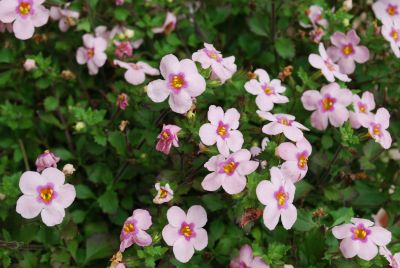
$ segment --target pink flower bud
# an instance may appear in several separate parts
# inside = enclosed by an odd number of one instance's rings
[[[48,150],[47,150],[42,154],[37,157],[35,164],[37,168],[37,172],[41,172],[43,170],[47,168],[52,167],[56,168],[57,167],[57,163],[61,159]]]
[[[23,66],[25,70],[29,72],[30,71],[37,68],[35,60],[31,59],[27,59],[24,63]]]

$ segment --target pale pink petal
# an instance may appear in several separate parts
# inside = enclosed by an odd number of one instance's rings
[[[216,130],[217,132],[217,127],[209,123],[206,123],[201,126],[199,130],[199,135],[202,142],[204,144],[208,146],[214,145],[216,143],[217,135]]]
[[[37,187],[46,183],[45,179],[37,172],[29,171],[25,171],[22,175],[19,182],[19,186],[21,190],[22,193],[30,195],[36,195],[37,193]]]
[[[166,81],[164,80],[159,79],[149,83],[147,87],[147,93],[149,97],[153,102],[157,102],[157,103],[165,101],[170,94],[170,90],[167,88]]]
[[[284,131],[284,127],[283,125],[276,122],[271,122],[263,126],[262,131],[264,133],[268,135],[276,135],[282,133]]]
[[[250,267],[253,268],[269,268],[269,264],[268,266],[263,260],[262,257],[258,256],[253,258],[255,259],[252,262]]]
[[[375,103],[374,96],[371,92],[367,91],[365,91],[362,95],[362,101],[366,104],[369,111],[374,110],[375,108]]]
[[[283,179],[284,179],[283,175],[281,171],[278,167],[272,167],[270,170],[270,174],[271,180],[274,186],[277,185],[279,185],[280,186]]]
[[[297,219],[297,210],[293,204],[288,204],[288,207],[285,209],[281,210],[281,219],[283,227],[288,230],[289,229],[293,226]]]
[[[217,146],[219,153],[225,156],[228,156],[229,154],[229,148],[226,141],[219,137],[218,136],[216,140],[217,142]]]
[[[356,62],[361,64],[367,62],[369,58],[369,51],[367,47],[363,46],[359,46],[355,48],[354,60],[356,61]]]
[[[308,58],[309,63],[315,68],[320,69],[324,66],[325,66],[325,63],[321,56],[316,54],[310,54]]]
[[[103,66],[105,63],[107,59],[107,55],[103,52],[96,52],[96,53],[92,59],[95,64],[99,67]]]
[[[51,168],[47,168],[40,174],[47,179],[47,181],[52,183],[56,186],[60,186],[64,184],[65,180],[65,176],[64,173],[56,168],[50,167]]]
[[[169,100],[169,104],[171,108],[172,111],[182,114],[188,112],[192,105],[192,100],[190,96],[187,92],[183,91],[182,91],[177,94],[171,94]]]
[[[347,33],[346,37],[348,41],[352,43],[353,45],[357,45],[360,41],[360,39],[357,34],[355,30],[353,29],[348,32]]]
[[[232,195],[235,194],[239,193],[243,191],[246,185],[246,177],[244,176],[242,176],[236,173],[235,173],[230,176],[225,178],[225,180],[223,180],[222,185],[223,188],[227,193]]]
[[[271,204],[273,203],[269,204],[264,208],[263,215],[263,220],[266,227],[270,230],[276,229],[275,228],[279,221],[280,216],[280,212],[276,204]]]
[[[44,204],[37,201],[36,197],[33,196],[23,195],[17,200],[16,207],[16,212],[20,214],[23,218],[30,219],[34,218],[39,215],[44,206]]]
[[[44,6],[37,6],[36,5],[34,14],[31,16],[31,20],[32,22],[35,27],[40,27],[46,24],[48,21],[50,13]]]
[[[390,133],[388,131],[384,130],[382,130],[382,134],[383,136],[380,141],[381,146],[385,149],[389,149],[390,148],[392,143],[392,139]]]
[[[193,247],[197,250],[203,250],[208,244],[208,235],[206,230],[202,228],[194,230],[196,231],[196,236],[194,239],[193,243]]]
[[[259,162],[249,160],[251,161],[246,161],[240,162],[239,167],[238,165],[237,172],[241,175],[248,175],[252,173],[258,168],[259,164]]]
[[[379,108],[376,113],[375,117],[375,121],[380,124],[383,129],[387,129],[389,127],[390,115],[387,109],[383,108]]]
[[[274,187],[270,181],[264,180],[257,185],[256,192],[256,194],[258,199],[263,205],[267,205],[272,203],[275,200],[274,195],[275,190]]]
[[[224,175],[218,174],[218,172],[214,172],[209,174],[204,178],[204,179],[201,184],[203,189],[207,191],[215,191],[219,189],[221,187],[223,178]]]
[[[252,248],[248,245],[247,244],[241,247],[239,255],[240,260],[238,261],[243,261],[246,265],[250,266],[253,260],[253,253]]]
[[[337,62],[341,57],[341,53],[339,48],[335,47],[330,47],[327,49],[327,53],[329,57],[333,62]]]
[[[288,142],[287,142],[280,144],[277,148],[278,155],[283,159],[286,160],[297,160],[296,155],[298,151],[297,147],[292,143]]]
[[[94,46],[94,39],[95,39],[93,35],[91,34],[86,34],[82,36],[83,42],[85,47],[88,48],[93,48]]]
[[[63,19],[62,19],[60,20],[59,21],[59,28],[62,32],[66,32],[69,28],[70,27],[68,23]]]
[[[296,144],[296,145],[300,151],[304,151],[305,149],[310,155],[312,151],[312,147],[310,143],[307,139],[305,139],[298,141]]]
[[[315,110],[318,108],[319,102],[322,98],[320,92],[316,90],[308,90],[304,92],[301,98],[301,101],[305,109],[310,111]]]
[[[165,79],[168,79],[168,75],[171,74],[176,74],[179,72],[180,68],[180,63],[176,56],[172,55],[173,54],[168,54],[161,59],[160,66],[160,71],[162,75]]]
[[[138,63],[137,61],[137,65],[141,66],[145,73],[149,75],[155,76],[160,74],[160,72],[155,68],[154,68],[148,64],[144,62],[139,61]]]
[[[85,64],[87,61],[86,56],[86,52],[85,48],[81,47],[79,47],[76,54],[76,60],[78,63],[79,64]]]
[[[268,74],[265,70],[261,69],[256,69],[254,73],[258,76],[260,81],[264,83],[269,83],[270,81],[269,75]]]
[[[58,7],[51,7],[50,10],[50,15],[51,19],[55,20],[59,20],[61,19],[61,15],[60,10],[62,10]]]
[[[196,65],[193,60],[187,59],[182,59],[184,60],[180,61],[180,71],[184,72],[189,75],[198,73]]]
[[[48,226],[53,226],[61,223],[65,215],[65,213],[64,209],[60,207],[55,204],[53,204],[43,208],[43,209],[41,212],[41,216],[43,223],[44,223]]]
[[[174,243],[173,248],[174,255],[177,260],[183,263],[187,263],[192,257],[194,253],[194,248],[192,244],[192,242],[188,241],[182,236]]]
[[[375,227],[370,227],[371,233],[368,238],[370,238],[373,242],[379,246],[385,246],[390,243],[392,237],[391,232],[383,228],[378,226],[373,226]]]
[[[91,75],[95,75],[97,74],[99,69],[97,65],[95,64],[93,60],[89,60],[87,63],[88,68],[89,70],[89,74]]]
[[[264,111],[259,111],[258,109],[257,114],[262,118],[273,122],[277,121],[276,116],[275,117],[272,113]]]
[[[106,50],[107,48],[107,42],[104,38],[100,37],[98,37],[94,39],[94,46],[96,50],[102,52]]]
[[[315,128],[320,130],[324,130],[327,128],[328,124],[328,117],[327,113],[322,113],[318,111],[314,111],[311,116],[311,125]]]
[[[16,9],[18,5],[18,2],[14,0],[4,0],[0,1],[0,21],[2,21],[4,23],[10,23],[14,21],[17,18],[18,14],[16,13]]]
[[[347,121],[349,117],[349,113],[347,109],[341,105],[340,104],[336,104],[334,110],[328,114],[329,120],[333,127],[339,127],[343,125],[345,121]]]
[[[139,229],[137,234],[136,235],[135,240],[136,244],[143,247],[151,245],[152,241],[152,237],[149,234],[144,231]]]
[[[195,224],[195,228],[200,228],[204,226],[207,222],[207,214],[205,210],[202,206],[198,205],[195,205],[190,207],[187,213],[186,222]]]
[[[302,140],[304,137],[303,132],[299,129],[295,127],[291,126],[285,126],[283,130],[284,135],[290,140],[295,141],[295,142],[298,141]]]
[[[346,107],[350,105],[351,104],[353,99],[353,95],[351,91],[347,89],[338,89],[336,93],[334,95],[337,100],[337,102],[341,104]]]
[[[224,161],[225,160],[224,156],[220,155],[216,155],[218,156],[212,156],[204,165],[204,167],[208,169],[210,171],[216,171],[218,169],[218,165],[219,163]]]
[[[76,196],[76,193],[75,188],[73,185],[69,184],[58,186],[56,190],[58,195],[57,196],[54,201],[58,204],[59,204],[60,207],[65,208],[69,207],[73,202]]]
[[[347,237],[343,239],[340,244],[340,249],[342,253],[345,258],[351,258],[355,256],[359,251],[359,243],[356,242],[351,239],[351,237]]]
[[[206,83],[204,77],[197,73],[195,73],[187,76],[186,78],[188,82],[188,87],[185,89],[184,90],[189,93],[190,96],[192,97],[196,97],[200,95],[205,91],[206,87]]]
[[[209,107],[208,114],[208,119],[213,125],[218,126],[219,122],[224,120],[224,112],[222,108],[218,106],[212,105]]]
[[[332,232],[334,236],[338,239],[343,239],[347,237],[351,237],[352,235],[351,228],[354,226],[351,224],[341,224],[343,225],[339,225],[332,228]]]
[[[335,81],[334,74],[333,72],[329,70],[326,66],[325,66],[321,68],[322,73],[327,80],[327,81],[332,82],[334,82]]]
[[[358,243],[359,245],[358,256],[362,259],[366,260],[367,261],[372,260],[378,253],[378,248],[372,241],[368,241],[364,243]]]
[[[128,69],[125,73],[124,76],[125,80],[129,83],[133,85],[137,85],[142,84],[145,80],[145,75],[143,71],[141,70]]]
[[[297,161],[287,161],[283,163],[281,167],[281,170],[283,174],[286,179],[290,179],[294,183],[302,179],[302,173],[298,166]],[[307,170],[304,171],[307,172]]]
[[[250,160],[251,156],[251,153],[246,149],[242,149],[232,154],[231,157],[237,162],[247,161]]]
[[[366,219],[360,218],[351,218],[351,222],[355,224],[355,225],[362,224],[366,227],[369,227],[374,225],[374,222],[371,221]]]
[[[241,149],[244,142],[243,136],[241,132],[237,130],[232,130],[234,131],[230,131],[229,136],[226,140],[228,146],[231,151],[235,152]]]
[[[129,248],[134,242],[132,238],[128,238],[130,239],[125,239],[121,241],[120,246],[120,251],[123,252],[125,251],[125,249]]]
[[[169,224],[173,226],[178,228],[181,227],[182,222],[186,220],[186,215],[184,211],[180,208],[176,206],[172,206],[172,207],[168,209],[167,213],[167,217]]]
[[[180,237],[179,232],[179,227],[173,227],[173,226],[169,224],[165,226],[164,227],[162,231],[162,236],[165,242],[168,246],[172,246],[179,237]]]
[[[344,33],[340,32],[335,32],[331,37],[330,39],[333,45],[337,47],[341,47],[341,46],[346,40],[346,35]]]
[[[250,93],[250,94],[257,95],[262,93],[261,87],[258,81],[254,79],[251,80],[245,83],[244,88],[245,86],[246,91]]]
[[[139,229],[145,230],[149,229],[152,224],[152,221],[150,213],[146,210],[142,209],[135,209],[133,212],[132,216],[136,221],[137,227],[141,228]]]
[[[229,108],[225,113],[223,122],[229,125],[231,129],[237,129],[239,125],[240,113],[234,108]]]
[[[258,107],[261,111],[270,111],[273,109],[274,105],[272,98],[270,98],[264,94],[261,94],[257,96],[255,101]]]
[[[344,58],[344,57],[340,59],[338,63],[340,68],[340,71],[343,73],[348,74],[352,74],[354,72],[355,68],[355,64],[353,58]]]
[[[24,18],[17,18],[13,24],[13,31],[18,39],[24,40],[28,39],[32,37],[34,33],[34,26],[30,19],[31,18],[22,19]]]

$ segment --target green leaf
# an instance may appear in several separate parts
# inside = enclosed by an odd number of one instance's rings
[[[344,223],[348,223],[353,216],[354,216],[354,212],[352,208],[341,208],[335,211],[330,211],[330,213],[334,219],[332,226],[335,226]]]
[[[86,199],[95,198],[95,196],[91,189],[87,186],[82,184],[75,185],[76,193],[77,198],[82,199]]]
[[[114,16],[117,20],[121,21],[125,21],[129,15],[129,9],[125,8],[117,7],[118,8],[114,9]]]
[[[251,16],[247,21],[247,23],[251,31],[255,34],[261,36],[267,37],[268,35],[268,26],[269,18],[263,14],[258,14],[254,16]]]
[[[104,234],[97,234],[92,236],[86,240],[86,254],[85,263],[87,263],[92,260],[106,258],[113,255],[115,247],[115,241],[112,236],[111,236]]]
[[[313,221],[312,214],[310,211],[307,211],[303,209],[299,209],[297,219],[293,227],[294,229],[299,231],[306,232],[312,229],[317,227],[318,225]]]
[[[294,44],[291,39],[286,38],[282,37],[275,40],[275,47],[277,51],[277,52],[282,58],[286,59],[290,59],[294,57],[295,53],[295,48]]]
[[[119,155],[125,155],[126,153],[126,147],[125,136],[119,131],[113,131],[115,132],[111,132],[108,137],[108,140],[110,143],[116,150]]]
[[[44,101],[44,106],[47,111],[52,111],[56,110],[59,105],[59,103],[58,99],[52,96],[48,96],[50,97],[46,97]]]
[[[86,169],[88,176],[89,180],[96,183],[100,182],[104,182],[106,184],[111,183],[113,176],[110,168],[106,164],[102,163],[98,163],[88,167]]]
[[[99,197],[98,202],[100,207],[103,211],[105,213],[111,213],[109,214],[115,213],[118,208],[118,197],[116,193],[116,192],[109,190]]]

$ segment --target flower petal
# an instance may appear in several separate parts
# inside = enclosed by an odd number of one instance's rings
[[[152,241],[152,237],[146,232],[142,230],[139,230],[135,237],[135,240],[136,244],[143,247],[151,245]]]
[[[69,184],[65,184],[65,185],[58,186],[56,190],[58,195],[54,201],[60,205],[60,207],[65,208],[69,207],[73,202],[76,196],[76,193],[75,188],[73,185]]]
[[[54,204],[44,207],[42,211],[41,212],[41,217],[43,222],[48,226],[53,226],[61,223],[62,222],[65,215],[65,210],[54,203]]]
[[[221,187],[224,175],[222,175],[217,172],[213,172],[213,173],[208,174],[204,179],[201,184],[203,189],[207,191],[215,191],[219,189]]]
[[[237,172],[241,175],[248,175],[252,173],[258,168],[259,164],[259,162],[255,161],[241,161],[237,169]]]
[[[194,238],[193,245],[196,250],[203,250],[208,244],[208,235],[206,230],[202,228],[198,228],[200,229],[196,229],[196,237]]]
[[[194,248],[191,242],[186,240],[182,235],[178,240],[174,243],[173,248],[174,255],[177,260],[183,263],[187,263],[192,257],[194,253]]]
[[[149,97],[152,101],[157,103],[165,101],[170,94],[170,90],[167,88],[166,81],[164,80],[159,79],[149,83],[147,87],[147,93]]]
[[[216,143],[217,135],[216,130],[217,132],[217,127],[209,123],[206,123],[201,126],[199,130],[199,135],[202,143],[208,146],[214,145]]]
[[[41,175],[47,179],[47,181],[53,183],[55,187],[63,185],[65,181],[65,177],[64,173],[56,168],[50,167],[42,171]]]
[[[379,246],[385,246],[390,243],[392,235],[391,236],[391,232],[383,228],[378,226],[373,226],[375,227],[370,227],[371,233],[369,237],[373,242]]]
[[[318,108],[318,104],[319,102],[322,98],[320,92],[316,90],[308,90],[304,92],[301,98],[301,101],[305,109],[310,111],[315,110]]]
[[[297,211],[296,207],[292,204],[288,204],[288,206],[286,209],[282,209],[281,212],[281,219],[283,227],[288,230],[289,229],[293,226],[297,219]]]
[[[345,258],[351,258],[355,256],[359,251],[359,243],[356,242],[351,239],[351,237],[347,237],[343,239],[340,244],[340,249],[342,253]]]
[[[240,113],[234,108],[229,108],[225,113],[223,121],[224,123],[229,125],[231,129],[237,129],[239,125]]]
[[[264,208],[263,215],[263,220],[266,227],[270,230],[276,229],[275,228],[279,221],[280,213],[279,209],[278,209],[276,204],[269,204]]]
[[[195,224],[195,228],[200,228],[204,226],[207,222],[207,214],[205,210],[202,206],[198,205],[194,205],[189,208],[186,219],[187,223],[193,223]]]
[[[167,214],[168,223],[174,227],[180,228],[183,221],[184,222],[186,219],[186,215],[184,211],[180,208],[176,206],[172,206],[172,207],[168,209]]]
[[[241,149],[244,142],[243,136],[241,132],[237,130],[232,130],[234,131],[230,131],[229,136],[228,140],[227,138],[226,141],[228,146],[231,151],[235,152]]]
[[[172,246],[179,237],[180,237],[179,232],[179,228],[173,226],[169,224],[165,226],[164,227],[162,231],[162,236],[164,240],[167,245]]]
[[[32,37],[34,33],[34,26],[30,19],[28,18],[24,19],[20,18],[18,18],[14,21],[13,26],[13,31],[18,39],[24,40],[28,39]]]
[[[135,209],[133,212],[132,216],[136,221],[137,227],[138,227],[143,230],[145,230],[149,229],[152,224],[152,219],[150,214],[147,210],[141,209]]]
[[[359,245],[358,255],[360,258],[365,260],[368,261],[372,260],[378,253],[378,248],[372,241],[368,241],[365,243],[358,243]]]
[[[264,180],[257,185],[256,192],[256,194],[258,199],[263,205],[267,205],[272,203],[275,200],[274,195],[274,191],[275,191],[274,187],[270,181]]]
[[[22,193],[30,195],[36,195],[37,193],[37,186],[46,184],[45,178],[41,176],[38,172],[29,171],[25,171],[22,175],[19,182],[19,186],[21,190]]]
[[[168,79],[169,74],[176,74],[179,72],[180,68],[180,63],[177,57],[171,54],[168,54],[161,59],[160,65],[160,69],[161,75],[165,78],[163,79]]]
[[[17,200],[16,207],[16,212],[20,214],[22,217],[27,219],[31,219],[39,215],[44,206],[45,205],[41,203],[36,200],[36,197],[24,195],[23,195]]]
[[[246,185],[246,177],[244,176],[242,176],[236,173],[235,173],[230,176],[230,177],[223,180],[222,185],[223,188],[227,193],[232,195],[235,194],[239,193],[243,191]]]
[[[332,228],[332,232],[334,236],[338,239],[343,239],[347,237],[351,237],[352,235],[351,228],[355,225],[349,224],[341,224],[343,225],[339,225]]]
[[[181,93],[175,94],[171,94],[169,100],[169,104],[171,108],[172,111],[182,114],[188,112],[192,105],[192,100],[190,96],[187,92],[183,91],[179,92]]]

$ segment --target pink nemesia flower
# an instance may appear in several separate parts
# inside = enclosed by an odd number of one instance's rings
[[[257,198],[265,206],[263,214],[264,225],[270,230],[274,230],[280,218],[285,229],[291,229],[297,218],[297,210],[293,203],[295,192],[295,186],[290,180],[286,179],[280,169],[275,166],[270,169],[271,181],[264,180],[259,183],[256,189]]]
[[[356,129],[360,128],[361,124],[360,121],[360,117],[367,116],[371,117],[374,115],[370,112],[375,109],[375,105],[374,96],[373,94],[367,91],[365,91],[362,95],[361,99],[358,95],[354,94],[353,97],[353,104],[354,112],[350,110],[349,119],[352,127]]]
[[[76,20],[79,18],[80,14],[79,12],[67,9],[63,9],[59,7],[51,7],[50,10],[50,16],[52,20],[59,21],[59,25],[58,23],[59,28],[62,32],[66,32],[70,27],[75,25],[76,24]]]
[[[251,156],[250,152],[246,149],[242,149],[226,157],[222,155],[213,156],[204,165],[208,170],[213,172],[205,177],[201,184],[204,190],[211,191],[217,191],[221,186],[229,194],[233,195],[242,192],[246,185],[246,175],[250,174],[256,170],[259,164],[257,161],[250,160]]]
[[[120,251],[124,252],[126,248],[130,247],[132,244],[136,244],[139,246],[143,247],[151,245],[152,241],[152,237],[145,231],[149,229],[152,224],[152,219],[150,214],[147,210],[141,209],[135,209],[132,214],[132,216],[128,217],[124,223],[120,236]]]
[[[235,152],[241,149],[244,142],[243,136],[241,132],[237,130],[239,126],[240,113],[234,108],[228,109],[225,114],[223,110],[220,106],[210,105],[208,112],[208,120],[212,123],[207,123],[202,125],[199,130],[199,135],[202,143],[208,146],[215,145],[213,144],[217,143],[217,147],[220,153],[226,156],[229,155],[229,150]]]
[[[359,46],[360,39],[355,31],[356,30],[351,30],[345,34],[341,32],[336,32],[331,36],[330,40],[334,46],[329,47],[327,50],[328,55],[334,62],[338,62],[339,67],[341,72],[345,74],[350,74],[354,72],[355,68],[355,62],[361,64],[366,62],[369,58],[369,51],[367,47],[363,46]]]
[[[369,135],[385,149],[389,149],[392,143],[392,139],[390,133],[386,130],[389,126],[390,113],[384,108],[379,108],[374,116],[368,117],[370,116],[365,116],[359,119],[362,126],[368,129]]]
[[[311,116],[311,125],[315,128],[321,130],[325,130],[328,125],[328,118],[331,125],[335,127],[339,127],[343,125],[345,121],[349,118],[349,111],[345,108],[350,105],[352,101],[352,94],[350,90],[346,89],[341,89],[338,83],[331,83],[322,87],[320,92],[316,90],[308,90],[303,93],[301,100],[305,109],[309,111],[314,111]]]
[[[155,198],[153,199],[153,203],[158,204],[160,204],[168,202],[173,199],[173,191],[168,183],[163,186],[160,185],[160,183],[156,183],[155,186],[156,191],[157,189],[157,194]]]
[[[65,180],[65,176],[62,172],[55,168],[50,167],[44,170],[41,174],[37,172],[29,171],[23,173],[20,179],[19,186],[23,195],[18,198],[16,205],[16,210],[23,218],[30,219],[34,218],[40,214],[43,222],[48,226],[53,226],[61,223],[65,215],[65,209],[71,205],[75,198],[76,194],[74,186],[70,184],[64,184]]]
[[[315,29],[317,26],[318,25],[322,26],[323,28],[327,28],[328,26],[328,22],[327,20],[323,18],[323,8],[317,5],[311,5],[307,11],[306,9],[306,13],[312,24]]]
[[[335,81],[335,77],[342,81],[347,82],[351,81],[347,75],[346,74],[342,74],[339,70],[339,66],[333,63],[333,61],[329,58],[327,54],[324,46],[323,43],[319,43],[319,55],[317,54],[310,54],[308,58],[309,63],[315,68],[320,69],[322,73],[329,82],[333,82]]]
[[[360,258],[368,261],[372,259],[377,255],[378,251],[378,246],[386,246],[391,240],[391,233],[387,230],[381,227],[375,226],[373,222],[365,219],[357,218],[352,218],[351,220],[352,224],[344,224],[337,226],[333,227],[332,232],[334,236],[338,239],[343,239],[340,244],[340,249],[342,253],[345,258],[351,258],[357,255]]]
[[[10,33],[12,33],[13,29],[13,27],[12,23],[4,23],[0,21],[0,32],[2,33],[6,31],[6,30]]]
[[[286,161],[282,164],[281,169],[286,178],[290,179],[294,183],[302,179],[306,174],[308,170],[308,159],[312,151],[311,144],[305,139],[301,139],[303,140],[298,141],[295,146],[293,143],[287,142],[281,144],[277,147],[277,151],[279,156]]]
[[[161,74],[165,80],[160,79],[150,82],[147,88],[147,93],[151,100],[158,103],[163,101],[169,97],[169,104],[173,112],[182,114],[188,112],[193,103],[192,99],[202,94],[206,88],[206,84],[205,80],[198,72],[196,65],[192,60],[186,59],[179,61],[176,56],[170,54],[165,56],[161,59],[160,68]]]
[[[45,150],[44,153],[39,155],[36,160],[35,163],[37,170],[37,172],[40,172],[47,168],[52,167],[56,168],[57,166],[58,161],[59,163],[60,158],[58,157],[49,150]]]
[[[121,41],[123,42],[118,41],[114,41],[114,45],[116,46],[115,51],[115,56],[121,59],[125,57],[123,56],[130,57],[131,57],[133,52],[133,47],[130,41]]]
[[[125,80],[129,83],[133,85],[137,85],[141,84],[145,81],[145,77],[146,73],[148,75],[155,76],[160,74],[158,70],[152,67],[148,64],[144,62],[139,61],[136,63],[130,63],[117,60],[114,60],[114,65],[116,65],[127,70],[124,75]]]
[[[251,79],[250,81],[246,82],[244,86],[247,92],[254,95],[257,95],[256,99],[256,103],[258,107],[261,111],[269,111],[273,109],[275,103],[280,104],[289,102],[289,99],[285,96],[279,94],[285,92],[286,88],[281,85],[281,81],[278,79],[274,79],[271,81],[268,74],[264,69],[258,69],[253,72],[257,75],[258,79]]]
[[[390,42],[390,45],[392,50],[398,59],[399,57],[400,59],[400,48],[399,50],[400,44],[400,18],[395,19],[392,24],[384,24],[382,27],[382,34],[385,39]]]
[[[117,31],[108,31],[107,26],[101,25],[96,27],[94,33],[95,31],[95,37],[100,38],[102,38],[107,41],[107,43],[111,41],[115,35],[116,34],[115,32]],[[115,28],[117,27],[119,26],[115,26]]]
[[[168,225],[163,228],[162,233],[163,238],[167,245],[172,246],[175,258],[182,263],[186,263],[192,258],[195,249],[199,251],[204,249],[208,243],[208,238],[207,231],[203,228],[207,222],[207,215],[205,209],[199,205],[195,205],[190,207],[187,214],[180,208],[176,206],[169,208],[167,212]]]
[[[390,250],[385,247],[387,246],[382,246],[379,251],[380,255],[382,255],[386,258],[389,263],[390,267],[395,268],[399,268],[400,266],[400,252],[397,253],[393,255]]]
[[[154,33],[163,33],[168,34],[172,32],[175,29],[177,20],[176,16],[172,13],[171,12],[167,12],[166,18],[163,25],[160,27],[153,28],[152,31]]]
[[[325,34],[325,32],[321,27],[317,27],[319,28],[316,28],[309,32],[309,36],[312,41],[317,44],[320,43],[320,42],[322,38]]]
[[[269,112],[257,111],[257,113],[261,118],[269,120],[271,122],[263,126],[262,132],[268,135],[277,135],[283,133],[285,137],[292,141],[296,142],[303,139],[304,137],[302,130],[310,130],[303,125],[295,121],[295,117],[291,115],[285,114],[272,114]]]
[[[399,13],[400,11],[400,1],[398,0],[377,0],[372,6],[373,11],[376,17],[380,20],[381,20],[384,25],[387,24],[391,24],[394,19],[399,19],[400,17]]]
[[[251,246],[246,244],[242,246],[240,250],[239,255],[232,259],[230,263],[230,268],[269,268],[269,265],[266,264],[260,256],[253,256],[253,252]]]
[[[128,95],[124,93],[122,93],[118,95],[117,101],[116,103],[119,108],[123,110],[125,110],[128,105]]]
[[[204,48],[199,50],[192,55],[192,60],[200,63],[203,69],[207,69],[211,67],[212,71],[211,75],[211,79],[215,79],[220,80],[222,84],[227,80],[230,79],[237,70],[237,67],[235,63],[235,56],[226,57],[224,58],[220,51],[217,51],[212,44],[204,43]]]
[[[24,69],[29,72],[30,71],[31,71],[37,68],[35,60],[31,59],[26,59],[23,65]]]
[[[100,37],[95,37],[91,34],[84,34],[83,39],[84,47],[79,47],[76,54],[76,59],[79,64],[87,64],[89,71],[89,75],[95,75],[98,73],[98,69],[104,65],[107,59],[107,55],[105,53],[107,46],[107,41]]]
[[[168,155],[173,144],[174,147],[179,147],[177,134],[181,129],[181,128],[175,125],[163,125],[163,128],[161,132],[158,136],[157,138],[159,139],[156,145],[156,150],[162,152],[167,155]]]
[[[16,38],[23,40],[29,39],[33,36],[35,27],[40,27],[46,24],[48,20],[49,16],[49,10],[42,5],[45,0],[2,0],[0,3],[0,20],[4,23],[13,23],[13,31]]]

